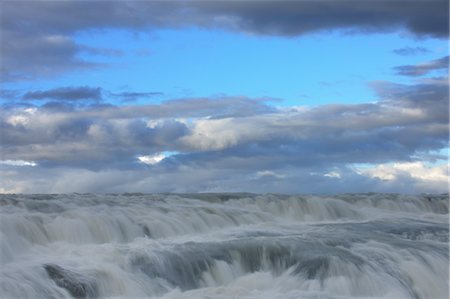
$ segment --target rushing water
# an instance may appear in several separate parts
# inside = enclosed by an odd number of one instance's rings
[[[448,195],[412,196],[385,194],[349,194],[330,197],[239,194],[201,194],[155,195],[127,194],[118,195],[62,194],[58,195],[0,195],[1,221],[1,250],[0,297],[5,298],[161,298],[169,299],[200,298],[218,299],[245,298],[265,299],[316,298],[424,298],[449,298],[449,214]]]

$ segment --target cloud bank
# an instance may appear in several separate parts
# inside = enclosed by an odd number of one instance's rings
[[[412,81],[412,85],[384,81],[375,81],[369,83],[378,99],[372,103],[292,107],[278,106],[276,99],[229,96],[174,99],[156,104],[137,105],[135,101],[161,96],[159,91],[109,91],[103,86],[70,85],[47,88],[1,90],[3,105],[0,112],[1,152],[0,192],[203,192],[241,191],[294,193],[321,192],[447,192],[448,168],[436,163],[448,158],[439,151],[449,146],[448,55],[422,64],[397,66],[392,71]],[[97,34],[111,29],[141,34],[163,29],[201,28],[207,30],[225,30],[240,34],[289,38],[311,34],[338,31],[345,34],[397,32],[417,39],[448,38],[449,2],[437,0],[417,1],[402,0],[386,1],[285,1],[226,1],[1,1],[1,77],[4,82],[45,79],[76,71],[106,68],[108,59],[125,55],[123,50],[101,46],[94,47],[81,44],[76,37],[80,34]],[[429,53],[428,48],[406,48],[392,50],[398,55],[405,56]],[[149,55],[149,49],[135,49],[139,55]]]
[[[318,32],[338,30],[349,32],[381,32],[404,31],[421,38],[428,37],[447,38],[449,33],[448,19],[449,15],[449,1],[434,0],[422,1],[399,0],[389,1],[368,0],[358,1],[283,1],[281,6],[279,1],[222,1],[30,1],[5,1],[1,3],[1,30],[2,74],[3,80],[17,80],[32,79],[38,76],[54,76],[62,72],[77,70],[101,68],[106,64],[82,59],[79,54],[85,52],[96,55],[119,56],[123,54],[120,50],[88,47],[75,42],[74,35],[81,32],[93,32],[103,30],[119,29],[137,32],[148,32],[152,30],[166,28],[177,28],[193,26],[209,29],[223,29],[248,34],[292,37]]]
[[[235,98],[231,97],[175,100],[153,105],[105,106],[74,106],[70,111],[38,106],[24,108],[12,107],[3,109],[0,126],[2,131],[2,160],[11,162],[3,163],[3,190],[14,190],[42,192],[82,191],[115,192],[126,190],[149,192],[228,191],[285,192],[391,191],[445,191],[447,186],[443,178],[447,175],[442,167],[427,166],[419,157],[446,147],[448,143],[448,84],[446,78],[423,79],[419,84],[404,85],[387,82],[374,82],[373,87],[380,99],[375,103],[347,105],[342,104],[313,107],[275,107],[268,104],[269,99]],[[420,171],[438,174],[437,179],[420,177]],[[363,171],[357,167],[362,164],[371,166]],[[28,167],[28,163],[35,163],[35,167]]]

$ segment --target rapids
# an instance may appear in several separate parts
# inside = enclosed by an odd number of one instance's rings
[[[234,194],[110,194],[0,195],[0,243],[1,247],[0,298],[125,298],[204,299],[253,298],[269,299],[312,298],[393,298],[436,299],[449,297],[449,206],[448,195],[348,194],[333,196],[255,194],[238,193]]]

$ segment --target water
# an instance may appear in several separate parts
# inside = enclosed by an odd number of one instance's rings
[[[122,194],[118,195],[63,194],[59,195],[0,195],[1,219],[1,251],[0,294],[2,298],[137,298],[191,299],[250,298],[260,299],[321,298],[448,298],[449,294],[449,214],[448,195],[412,196],[381,194],[351,194],[329,197],[239,194],[163,195]]]

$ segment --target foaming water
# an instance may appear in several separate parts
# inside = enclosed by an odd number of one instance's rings
[[[122,194],[118,195],[63,194],[59,195],[0,195],[1,216],[0,221],[1,253],[0,298],[163,298],[358,298],[449,298],[449,213],[448,195],[409,196],[390,194],[347,194],[330,197],[240,194]]]

